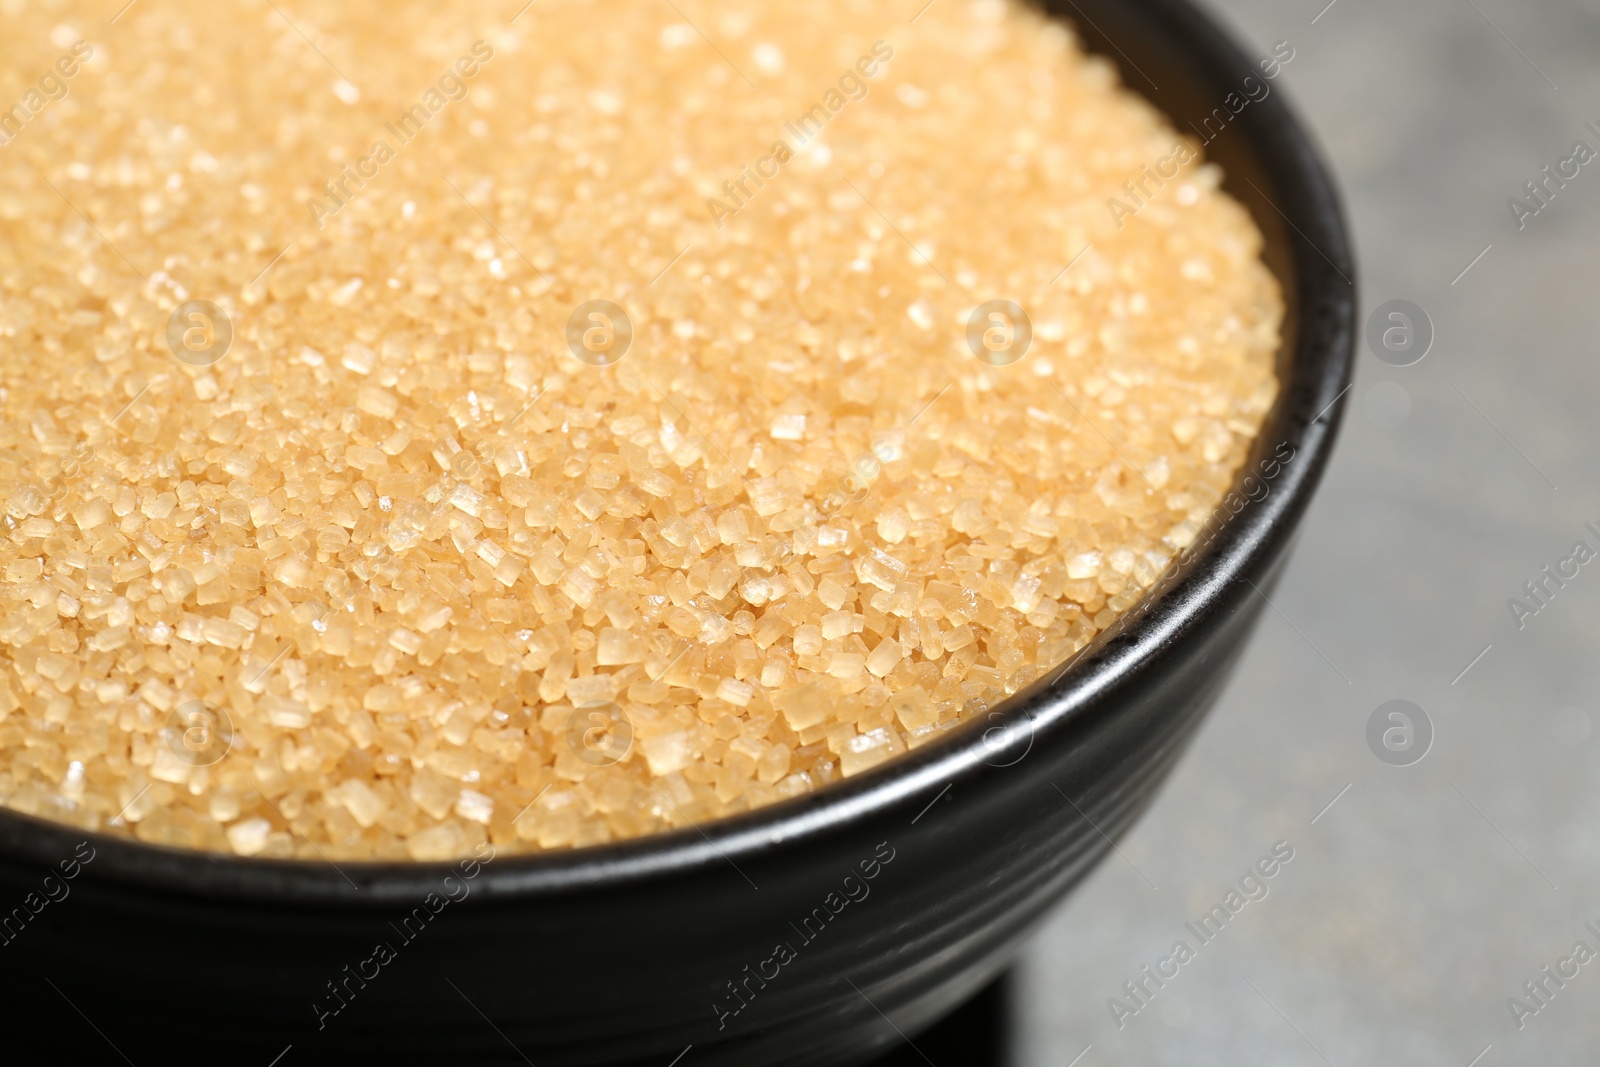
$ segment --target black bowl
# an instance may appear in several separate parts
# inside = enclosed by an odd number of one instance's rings
[[[844,1065],[861,1061],[927,1026],[1006,967],[1044,912],[1091,869],[1150,799],[1230,673],[1328,457],[1351,371],[1356,302],[1346,230],[1330,176],[1278,89],[1232,113],[1264,81],[1254,60],[1185,0],[1065,0],[1058,13],[1074,19],[1091,47],[1121,65],[1126,84],[1213,142],[1206,148],[1266,236],[1266,260],[1284,286],[1289,311],[1278,366],[1282,388],[1237,491],[1197,550],[1134,614],[993,717],[860,778],[740,818],[612,846],[466,866],[264,862],[161,849],[83,833],[0,812],[0,907],[23,909],[0,925],[0,990],[7,1000],[7,1042],[48,1041],[76,1062],[251,1063],[360,1062],[363,1056],[472,1063],[617,1064],[684,1065]],[[94,849],[71,882],[44,882],[47,871]]]

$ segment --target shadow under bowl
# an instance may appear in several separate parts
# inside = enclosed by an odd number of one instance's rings
[[[1068,0],[1049,9],[1074,20],[1086,45],[1120,65],[1125,84],[1200,136],[1265,235],[1265,260],[1283,286],[1288,310],[1278,364],[1281,391],[1236,488],[1243,507],[1220,509],[1213,537],[1134,611],[1072,661],[976,724],[867,774],[770,808],[686,831],[572,852],[494,859],[463,879],[455,865],[249,861],[87,835],[96,857],[69,884],[70,896],[30,912],[46,873],[74,854],[84,832],[0,811],[0,987],[8,1007],[8,1043],[70,1041],[85,1061],[207,1063],[411,1061],[615,1065],[706,1067],[857,1064],[920,1031],[995,978],[1048,909],[1084,876],[1150,800],[1230,674],[1329,456],[1351,370],[1356,302],[1351,252],[1333,181],[1280,90],[1216,25],[1185,0]]]

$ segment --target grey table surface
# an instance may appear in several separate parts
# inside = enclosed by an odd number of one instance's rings
[[[1600,3],[1560,0],[1213,0],[1212,8],[1255,53],[1287,40],[1296,53],[1279,80],[1318,136],[1341,179],[1359,254],[1363,315],[1392,299],[1412,300],[1429,315],[1437,338],[1421,363],[1391,367],[1363,347],[1338,452],[1243,665],[1157,804],[1040,933],[1021,967],[1019,1064],[1034,1065],[1559,1065],[1600,1063],[1600,961],[1579,963],[1575,943],[1600,952],[1600,865],[1600,739],[1589,735],[1597,704],[1600,566],[1583,566],[1520,626],[1508,602],[1545,568],[1573,557],[1575,541],[1600,550],[1594,424],[1600,303],[1594,296],[1600,229],[1600,160],[1585,166],[1520,227],[1507,201],[1571,155],[1578,140],[1600,151],[1600,39]],[[1368,718],[1390,699],[1412,700],[1431,721],[1435,737],[1424,759],[1405,767],[1383,763],[1367,743]],[[1187,931],[1278,841],[1295,855],[1208,945]],[[1123,991],[1185,940],[1195,957],[1139,1004]],[[1548,994],[1535,1001],[1523,983],[1543,980]],[[1541,968],[1578,973],[1558,985]]]

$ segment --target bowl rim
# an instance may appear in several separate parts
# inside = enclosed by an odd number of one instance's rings
[[[833,782],[811,793],[711,822],[606,844],[542,853],[509,853],[484,863],[476,876],[479,899],[524,901],[698,873],[743,859],[752,862],[892,811],[929,806],[955,784],[1019,760],[1037,739],[1096,714],[1114,714],[1114,697],[1146,663],[1175,654],[1185,637],[1231,600],[1238,602],[1266,578],[1286,547],[1331,455],[1353,372],[1357,297],[1347,224],[1331,173],[1281,88],[1258,103],[1237,123],[1275,182],[1275,192],[1293,191],[1295,218],[1261,193],[1301,239],[1288,238],[1294,278],[1281,280],[1290,314],[1299,308],[1296,335],[1280,352],[1279,367],[1291,369],[1234,484],[1236,489],[1270,437],[1295,449],[1269,495],[1228,517],[1204,547],[1075,656],[987,714],[998,724],[982,731],[972,721],[859,777]],[[270,906],[378,907],[423,896],[459,867],[460,861],[268,860],[148,844],[0,808],[0,862],[50,866],[88,839],[96,853],[82,874],[134,890]],[[1253,63],[1230,35],[1189,0],[1145,0],[1144,7],[1183,35],[1205,66],[1249,70]],[[1138,93],[1139,85],[1125,76],[1122,87]]]

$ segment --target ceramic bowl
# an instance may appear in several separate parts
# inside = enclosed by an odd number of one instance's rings
[[[739,818],[610,846],[460,865],[256,861],[143,846],[0,811],[0,909],[39,899],[47,872],[92,850],[61,899],[51,899],[0,946],[0,979],[11,1049],[34,1043],[77,1062],[296,1064],[327,1062],[793,1067],[858,1063],[914,1035],[1004,970],[1048,910],[1099,861],[1155,794],[1235,665],[1329,456],[1351,373],[1356,303],[1351,252],[1334,183],[1277,81],[1263,80],[1262,55],[1244,51],[1186,0],[1071,0],[1049,6],[1182,129],[1196,132],[1266,236],[1265,260],[1281,281],[1289,308],[1278,366],[1282,388],[1238,485],[1196,548],[1138,609],[1078,656],[989,717],[872,772]]]

